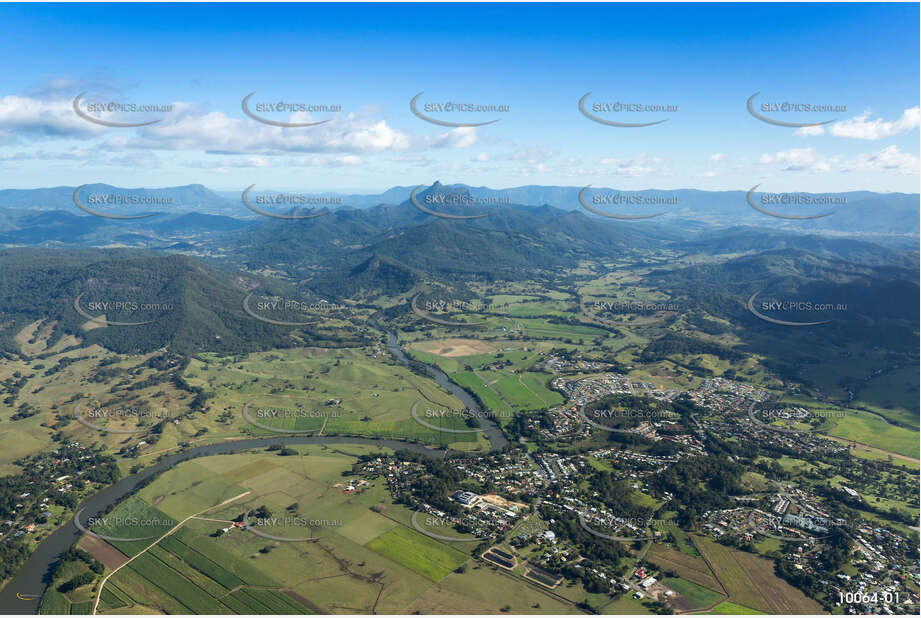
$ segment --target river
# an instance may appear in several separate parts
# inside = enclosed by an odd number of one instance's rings
[[[100,515],[131,493],[144,481],[169,469],[181,462],[197,457],[233,453],[280,444],[360,444],[392,449],[407,449],[437,457],[443,456],[444,450],[396,440],[359,438],[334,436],[278,436],[276,437],[249,439],[201,446],[164,456],[157,463],[102,490],[86,500],[81,506],[85,511],[86,518]],[[71,519],[42,541],[13,579],[0,592],[0,614],[37,614],[41,595],[47,586],[49,570],[62,553],[70,548],[82,535]],[[453,394],[469,409],[479,412],[480,408],[471,395],[454,383],[437,367],[423,364],[427,372],[435,382]],[[508,443],[494,419],[482,418],[481,429],[494,450],[500,449]],[[411,361],[400,346],[396,333],[386,331],[386,347],[396,360],[408,367]],[[20,593],[28,599],[20,598]]]

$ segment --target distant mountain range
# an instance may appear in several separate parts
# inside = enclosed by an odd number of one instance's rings
[[[24,190],[12,189],[0,190],[0,208],[5,220],[0,223],[0,246],[40,245],[57,242],[82,246],[102,242],[118,244],[119,240],[104,230],[114,224],[121,226],[122,233],[138,230],[149,239],[163,234],[163,230],[149,227],[170,216],[196,214],[200,219],[179,221],[190,232],[219,232],[269,219],[248,208],[241,199],[242,193],[213,191],[199,184],[155,189],[127,189],[99,183],[83,186],[79,194],[82,205],[98,212],[126,216],[160,213],[145,219],[115,220],[91,216],[74,203],[75,186]],[[602,201],[618,193],[636,200],[671,201],[667,206],[624,206],[622,212],[663,214],[653,219],[633,223],[640,226],[657,225],[672,226],[691,233],[710,228],[745,226],[802,233],[859,237],[891,245],[916,246],[920,222],[918,194],[857,192],[796,195],[840,202],[827,207],[764,206],[777,213],[833,212],[830,216],[806,220],[788,220],[760,213],[749,205],[746,191],[653,190],[633,191],[598,187],[588,194],[602,198],[596,210],[609,211]],[[578,199],[583,187],[543,186],[533,185],[503,189],[434,183],[423,191],[461,192],[473,200],[495,204],[491,210],[549,206],[562,211],[581,212],[591,218],[604,219],[585,210]],[[398,186],[377,194],[303,193],[330,201],[330,210],[372,210],[378,207],[406,205],[415,186]],[[272,195],[293,193],[252,189],[251,204]],[[263,210],[283,215],[295,212],[293,207],[259,206]],[[61,211],[53,216],[54,226],[36,216],[37,211]],[[105,203],[106,196],[116,196],[125,203]],[[761,204],[761,193],[753,194],[756,204]],[[239,223],[209,217],[235,218]]]
[[[119,208],[118,214],[131,214],[161,212],[173,214],[195,212],[203,214],[246,215],[238,197],[236,201],[218,194],[199,184],[159,188],[125,188],[99,183],[93,183],[82,186],[79,196],[84,203],[90,202],[90,196],[118,196],[124,199],[136,199],[140,203]],[[74,202],[74,192],[78,188],[70,185],[50,188],[28,189],[10,189],[0,190],[0,209],[39,210],[61,210],[83,215]],[[89,206],[101,211],[112,210],[105,206]],[[159,203],[151,204],[151,199]]]
[[[689,326],[717,331],[729,324],[748,324],[738,336],[759,351],[764,333],[773,340],[793,336],[787,329],[762,322],[744,306],[751,294],[845,305],[849,308],[828,325],[807,334],[817,350],[841,340],[871,344],[884,338],[893,349],[917,345],[918,244],[879,243],[889,236],[849,238],[842,235],[740,225],[680,224],[662,217],[643,221],[610,220],[582,210],[508,203],[499,208],[470,206],[473,195],[468,187],[433,184],[397,204],[327,209],[310,218],[238,218],[196,211],[168,213],[144,219],[112,220],[78,212],[17,208],[4,211],[0,242],[37,247],[0,249],[0,323],[0,351],[15,349],[11,337],[26,325],[40,319],[56,322],[59,336],[68,333],[122,351],[147,351],[165,346],[188,351],[216,348],[232,353],[323,340],[356,340],[364,336],[349,326],[328,334],[306,325],[294,338],[290,330],[252,317],[242,304],[249,292],[368,305],[428,289],[463,297],[472,282],[521,281],[546,289],[572,289],[587,278],[602,277],[614,270],[635,271],[647,286],[684,306]],[[117,322],[145,322],[136,326],[101,328],[74,307],[79,294],[87,304],[117,298],[155,305],[148,313],[85,308],[87,313]],[[202,187],[175,188],[201,200],[213,193]],[[654,354],[688,342],[671,341]],[[901,201],[892,198],[891,212],[899,212]]]

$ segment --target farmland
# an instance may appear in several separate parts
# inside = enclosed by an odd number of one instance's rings
[[[725,547],[706,537],[694,537],[695,544],[733,602],[768,613],[783,614],[818,613],[820,609],[819,605],[779,578],[774,573],[773,563],[757,556]]]
[[[99,524],[92,530],[135,537],[173,532],[157,541],[109,541],[109,545],[134,558],[108,579],[100,595],[100,613],[146,613],[158,610],[174,613],[403,613],[422,608],[485,607],[500,600],[522,613],[537,613],[536,605],[562,614],[577,611],[572,605],[537,591],[518,577],[509,579],[501,592],[479,583],[494,577],[488,567],[471,563],[469,544],[442,543],[411,528],[411,512],[398,505],[391,505],[385,483],[378,480],[363,482],[351,476],[352,491],[348,490],[342,474],[350,469],[358,454],[374,452],[370,446],[346,445],[336,448],[308,445],[294,447],[298,454],[282,456],[270,450],[206,457],[183,462],[122,502],[109,516],[110,525]],[[264,532],[292,542],[281,542],[236,528],[233,523],[246,513],[268,512],[273,516],[258,528]],[[171,521],[173,525],[145,528],[141,535],[135,527],[110,523],[135,519]],[[80,544],[102,557],[107,545],[95,538]],[[45,603],[50,607],[70,601],[48,594]],[[462,574],[454,571],[462,565],[469,565]]]
[[[14,473],[18,468],[12,462],[27,454],[49,448],[54,430],[60,430],[71,439],[88,443],[97,442],[115,450],[132,438],[141,440],[154,423],[167,417],[179,421],[182,425],[169,424],[158,437],[163,446],[174,446],[192,426],[184,416],[193,395],[176,387],[169,379],[173,367],[159,367],[152,354],[117,354],[97,345],[80,347],[77,339],[67,341],[74,346],[64,350],[62,342],[34,357],[24,353],[19,359],[0,362],[0,381],[17,382],[16,395],[7,394],[0,404],[0,439],[4,446],[0,459],[0,474]],[[94,413],[99,416],[91,421],[97,428],[82,424],[74,419],[76,405],[84,416]],[[12,418],[25,404],[28,417]],[[25,348],[38,354],[40,345],[34,344]],[[132,433],[106,432],[106,428],[124,430]],[[44,339],[40,331],[35,341],[41,343]]]
[[[722,594],[713,591],[689,581],[679,578],[673,578],[669,577],[663,579],[662,584],[680,594],[688,603],[690,608],[704,608],[712,606],[725,598]]]
[[[472,328],[431,323],[413,312],[383,314],[385,336],[393,329],[410,358],[436,366],[477,399],[506,431],[509,449],[491,451],[483,430],[462,413],[462,401],[427,377],[417,364],[397,362],[377,335],[349,348],[308,346],[241,352],[199,351],[181,359],[148,354],[117,354],[97,346],[47,349],[35,324],[17,338],[25,354],[0,365],[0,378],[14,397],[0,409],[0,438],[14,443],[0,463],[15,471],[16,454],[53,446],[56,441],[98,442],[117,456],[122,471],[156,461],[159,455],[197,445],[267,437],[258,450],[189,459],[141,486],[91,529],[110,540],[87,536],[78,545],[97,561],[67,561],[42,600],[43,612],[77,613],[99,613],[420,613],[468,611],[530,613],[645,613],[666,610],[817,613],[832,596],[816,589],[840,585],[832,573],[813,578],[825,568],[822,552],[797,554],[777,539],[763,538],[737,513],[741,505],[782,514],[786,493],[798,496],[791,514],[809,508],[841,515],[835,501],[846,485],[861,495],[843,512],[914,538],[904,516],[918,507],[902,465],[917,470],[917,432],[871,413],[888,386],[910,378],[903,370],[869,378],[861,400],[839,401],[841,383],[829,399],[817,394],[830,378],[822,367],[782,367],[750,349],[804,345],[806,340],[745,333],[722,318],[707,317],[707,311],[616,312],[605,305],[669,301],[665,291],[636,284],[648,270],[612,270],[565,290],[542,290],[530,282],[472,289],[502,311],[456,312],[444,317],[485,323]],[[644,420],[633,436],[586,433],[572,415],[580,398],[604,397],[607,389],[634,396],[611,411],[624,418],[648,396],[682,409],[680,421]],[[743,403],[761,396],[821,412],[826,420],[809,435],[786,436],[749,424]],[[319,445],[275,440],[290,435],[388,438],[449,447],[440,458],[388,458],[370,473],[358,457],[377,452],[377,447],[335,441]],[[609,513],[645,520],[654,515],[655,542],[596,542],[571,514]],[[134,406],[174,411],[160,424],[138,417],[103,418],[96,428],[68,417],[77,401],[93,407]],[[794,580],[800,591],[774,573],[793,562],[813,579]],[[515,560],[489,562],[482,530]],[[641,584],[638,568],[647,567],[675,596]],[[67,511],[62,504],[40,502],[30,520]],[[904,423],[909,413],[902,398],[881,416]],[[902,539],[889,535],[884,551],[898,562]],[[471,503],[448,499],[458,488],[476,493]],[[41,406],[34,415],[22,415],[26,394]],[[579,391],[578,380],[598,378],[598,390]],[[859,442],[860,459],[850,459],[844,441]],[[56,492],[66,492],[77,480],[62,474]],[[413,516],[425,513],[443,523],[418,524]],[[854,362],[859,371],[869,370],[879,358]],[[794,376],[809,374],[816,382],[798,384]],[[548,386],[557,375],[563,378],[559,393]],[[656,277],[676,267],[659,262]],[[850,548],[847,561],[859,560],[860,549]],[[849,563],[840,570],[854,575],[859,568]],[[640,586],[646,597],[631,598]]]
[[[722,588],[705,561],[698,558],[693,558],[675,550],[658,544],[654,544],[648,554],[649,561],[664,570],[675,572],[683,579],[713,591],[722,592]]]
[[[287,434],[298,431],[327,435],[339,434],[385,438],[399,438],[435,444],[451,444],[457,449],[484,447],[487,442],[476,433],[446,433],[427,428],[413,420],[410,413],[413,404],[421,400],[432,406],[453,409],[463,408],[458,400],[428,380],[413,373],[393,361],[387,353],[378,348],[338,350],[303,348],[250,355],[242,359],[204,355],[191,363],[186,376],[189,383],[213,388],[216,396],[209,402],[208,415],[212,420],[211,437],[246,434],[256,436]],[[243,414],[244,406],[252,410],[247,419]]]
[[[703,612],[706,613],[724,615],[754,615],[765,614],[762,612],[727,601],[720,604],[708,612]]]
[[[835,426],[827,434],[873,447],[880,448],[915,459],[919,459],[919,448],[918,431],[895,426],[869,413],[858,410],[847,410],[843,417],[835,420]]]
[[[433,581],[438,581],[469,559],[464,554],[413,530],[403,527],[395,527],[365,545],[367,547]]]

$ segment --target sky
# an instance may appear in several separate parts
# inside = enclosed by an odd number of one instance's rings
[[[526,185],[606,186],[625,190],[658,189],[746,190],[759,183],[762,191],[919,191],[919,4],[523,4],[308,4],[0,5],[0,59],[0,189],[70,186],[99,182],[125,187],[158,187],[197,184],[234,192],[247,186],[305,192],[377,192],[392,187],[442,182],[499,188]],[[274,111],[267,104],[339,106],[340,112]],[[106,111],[109,103],[170,107],[168,111]],[[81,92],[80,111],[99,122],[155,123],[139,127],[109,127],[74,113],[73,101]],[[491,107],[495,111],[442,111],[433,105],[447,102]],[[755,92],[754,110],[771,121],[825,125],[796,128],[758,120],[745,106]],[[600,121],[658,125],[638,127],[610,126],[583,115],[578,102],[588,93],[583,107]],[[827,111],[788,111],[781,103],[823,105]],[[248,105],[255,119],[243,112],[242,99],[254,91]],[[433,122],[413,114],[409,104],[418,93],[417,110]],[[445,126],[437,122],[471,124],[496,120],[485,126]],[[610,111],[613,103],[629,104],[633,110]],[[269,123],[321,123],[313,126],[277,126]]]

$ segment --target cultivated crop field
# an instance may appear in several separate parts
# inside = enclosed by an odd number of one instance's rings
[[[158,541],[114,541],[109,544],[135,558],[110,577],[102,591],[99,610],[104,613],[148,613],[159,610],[174,613],[404,613],[418,609],[442,607],[453,613],[472,607],[510,606],[520,613],[538,613],[535,605],[561,613],[578,612],[574,606],[534,589],[522,579],[510,575],[498,599],[496,588],[482,585],[495,575],[470,560],[473,543],[444,543],[413,530],[410,510],[391,502],[385,481],[344,475],[360,455],[379,451],[370,446],[342,444],[334,446],[300,445],[293,447],[297,454],[280,455],[278,451],[262,451],[205,457],[183,462],[122,502],[109,517],[161,518],[178,524],[145,531],[143,536],[173,532]],[[234,525],[247,511],[258,530],[290,542],[259,536]],[[252,519],[260,509],[272,516],[261,524]],[[95,542],[81,544],[97,555],[105,549]],[[104,531],[123,534],[127,531],[113,525]],[[46,603],[62,602],[50,596]],[[453,572],[466,564],[464,573]]]

